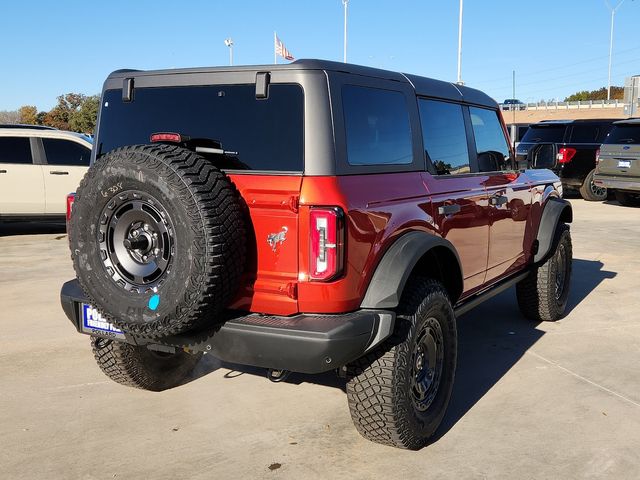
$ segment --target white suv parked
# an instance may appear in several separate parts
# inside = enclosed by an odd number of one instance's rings
[[[33,218],[34,219],[63,218],[66,212],[66,196],[75,190],[89,166],[92,145],[91,138],[85,135],[43,127],[24,125],[0,125],[0,220]]]

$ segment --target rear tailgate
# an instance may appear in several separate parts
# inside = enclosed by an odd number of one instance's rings
[[[247,206],[251,222],[248,226],[248,272],[236,299],[230,307],[255,312],[266,312],[277,315],[290,315],[298,312],[297,293],[298,269],[298,205],[302,176],[230,174],[231,179],[239,190]]]
[[[640,145],[621,145],[607,144],[602,146],[600,154],[597,173],[601,175],[614,176],[621,176],[627,178],[636,178],[640,179]]]

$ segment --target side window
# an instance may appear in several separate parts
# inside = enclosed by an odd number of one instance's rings
[[[350,85],[345,85],[342,90],[342,98],[346,133],[347,157],[349,165],[386,165],[411,164],[413,159],[411,129],[408,110],[405,96],[400,92],[388,90]]]
[[[598,126],[594,125],[576,125],[572,127],[572,130],[570,139],[570,143],[595,143],[598,137],[599,130]]]
[[[89,165],[91,151],[78,143],[71,141],[62,139],[42,138],[48,165],[87,166]]]
[[[32,159],[30,141],[28,137],[0,137],[0,163],[19,164],[33,164]]]
[[[496,111],[488,109],[473,107],[469,108],[475,140],[476,149],[478,157],[478,167],[480,172],[488,172],[512,169],[509,147]]]
[[[470,173],[469,155],[462,106],[457,104],[421,99],[419,105],[422,128],[423,140],[426,153],[439,175],[448,174],[457,174]]]

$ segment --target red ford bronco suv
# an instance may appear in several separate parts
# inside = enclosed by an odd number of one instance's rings
[[[517,170],[497,103],[477,90],[427,78],[328,61],[302,60],[287,65],[148,71],[123,70],[112,73],[104,84],[92,165],[76,193],[68,230],[76,279],[64,284],[61,294],[64,311],[79,332],[90,335],[96,362],[108,377],[125,385],[159,391],[182,383],[204,352],[229,362],[268,368],[273,380],[291,371],[313,374],[334,370],[347,379],[347,398],[356,429],[369,440],[413,450],[424,446],[442,421],[453,387],[457,349],[456,317],[514,284],[522,313],[535,321],[559,319],[565,311],[571,273],[570,204],[561,198],[559,179],[548,170]]]

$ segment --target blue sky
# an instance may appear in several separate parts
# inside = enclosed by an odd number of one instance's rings
[[[343,14],[341,0],[203,1],[111,0],[107,2],[24,0],[4,2],[0,9],[0,110],[12,110],[28,103],[46,111],[54,105],[58,95],[69,92],[99,93],[104,79],[110,71],[121,68],[155,69],[159,68],[226,65],[230,59],[223,39],[233,37],[235,64],[261,64],[273,62],[273,33],[274,29],[295,57],[342,60]],[[516,70],[516,96],[524,101],[555,98],[561,99],[577,90],[594,89],[607,84],[610,15],[603,0],[465,0],[464,15],[462,76],[467,85],[482,89],[499,101],[511,96],[512,70]],[[349,61],[452,81],[456,79],[458,0],[349,0]],[[626,76],[640,73],[640,36],[637,29],[640,19],[640,0],[626,0],[616,15],[612,84],[622,85]]]

